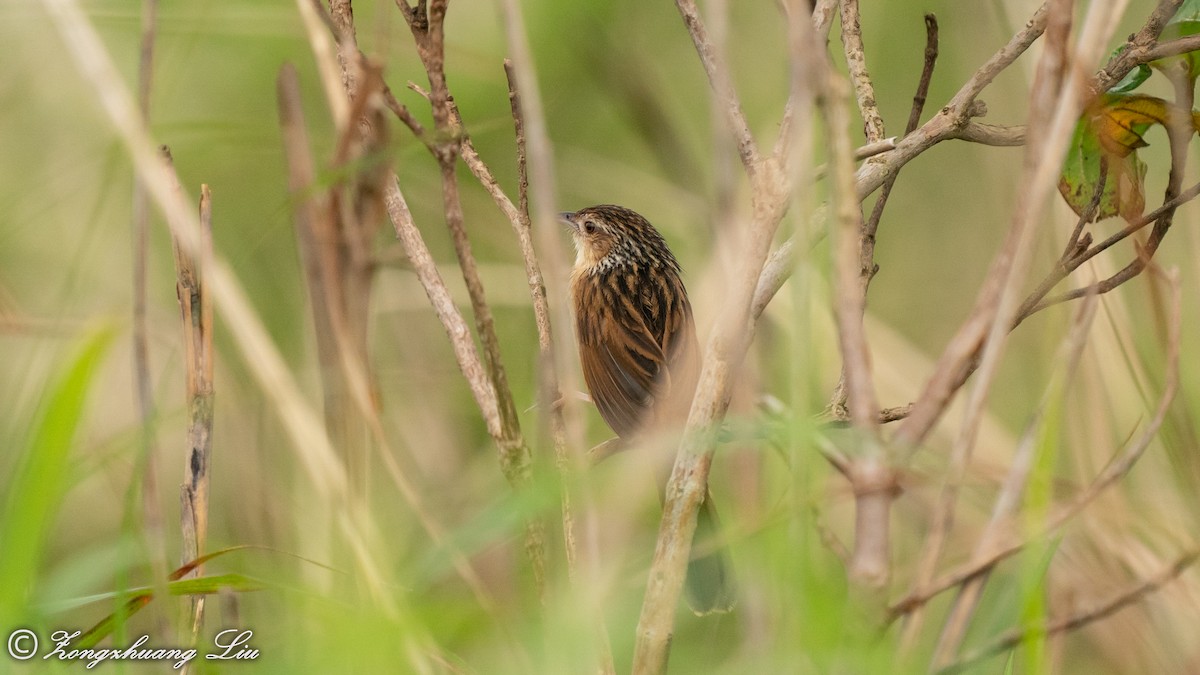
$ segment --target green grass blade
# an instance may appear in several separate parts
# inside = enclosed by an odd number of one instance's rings
[[[24,453],[9,485],[0,526],[0,616],[5,623],[22,618],[48,535],[70,481],[70,455],[77,429],[82,419],[87,395],[96,371],[113,339],[113,330],[107,326],[93,331],[83,339],[75,357],[63,369],[48,390]]]

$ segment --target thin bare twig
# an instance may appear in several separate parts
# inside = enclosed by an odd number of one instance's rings
[[[544,279],[533,243],[532,222],[529,211],[526,140],[524,119],[514,71],[511,62],[506,60],[505,68],[509,83],[509,95],[516,132],[519,202],[515,205],[499,184],[487,164],[482,160],[466,132],[456,106],[452,112],[460,143],[460,157],[510,222],[516,235],[524,261],[539,339],[539,405],[550,412],[551,434],[558,466],[563,471],[569,465],[566,440],[566,427],[563,416],[559,379],[555,365],[556,358],[551,327],[550,312]],[[575,535],[569,495],[564,492],[563,523],[569,576],[574,578],[576,563],[576,550]]]
[[[878,266],[874,260],[874,253],[877,233],[884,209],[899,174],[898,171],[888,176],[866,222],[861,235],[860,266],[861,291],[865,299],[870,282],[878,271]],[[924,52],[923,66],[904,133],[906,135],[913,133],[918,126],[923,111],[937,58],[939,46],[938,24],[934,14],[926,14],[924,18],[926,30],[926,44]]]
[[[500,434],[497,439],[500,448],[502,465],[506,475],[516,483],[528,480],[529,463],[528,450],[521,435],[515,407],[500,353],[492,315],[465,228],[457,179],[454,169],[458,151],[452,101],[445,81],[444,64],[444,23],[446,0],[433,0],[426,5],[423,1],[414,8],[404,7],[404,13],[416,43],[418,53],[425,67],[430,81],[429,98],[438,134],[443,138],[434,142],[434,154],[441,169],[445,218],[469,295],[486,367],[494,389],[500,422]]]
[[[720,107],[729,130],[733,137],[745,171],[752,179],[757,172],[761,159],[757,145],[752,135],[728,67],[715,51],[700,16],[694,0],[676,0],[676,5],[683,19],[714,93],[721,102]]]
[[[164,520],[157,477],[159,450],[156,438],[156,423],[157,413],[151,380],[147,318],[147,292],[148,240],[150,209],[145,187],[135,174],[133,182],[131,214],[133,274],[132,279],[133,306],[132,319],[132,346],[136,397],[141,425],[141,499],[143,530],[156,592],[165,597],[167,576],[170,570],[167,561]],[[151,93],[153,80],[153,59],[157,28],[158,0],[143,0],[140,48],[139,52],[137,97],[141,125],[149,126]]]
[[[1104,91],[1136,66],[1142,64],[1189,52],[1200,50],[1200,35],[1192,35],[1164,43],[1149,42],[1137,47],[1123,51],[1100,72],[1093,87],[1094,91]],[[987,145],[1005,147],[1025,144],[1026,129],[1024,125],[1003,126],[972,121],[966,124],[953,133],[954,138]],[[1112,78],[1115,73],[1120,73],[1120,77]]]
[[[1200,35],[1189,35],[1170,41],[1157,43],[1147,49],[1145,54],[1134,58],[1144,63],[1149,63],[1170,57],[1184,54],[1195,51],[1200,50]]]
[[[886,161],[866,163],[859,170],[856,177],[859,197],[864,198],[882,185],[887,177],[913,158],[939,142],[949,137],[959,128],[970,120],[975,109],[975,99],[989,83],[1001,72],[1007,68],[1041,36],[1046,24],[1046,7],[1044,3],[1031,17],[1022,29],[976,71],[943,108],[932,118],[913,133],[905,136],[897,145],[896,150],[889,154]]]
[[[1006,126],[970,121],[951,134],[953,138],[986,145],[1001,147],[1010,147],[1024,145],[1026,141],[1026,127],[1022,125]]]
[[[868,142],[879,142],[886,136],[885,127],[876,102],[873,84],[866,64],[865,51],[862,39],[858,0],[840,0],[841,35],[844,47],[844,52],[858,105],[864,124],[865,135]]]

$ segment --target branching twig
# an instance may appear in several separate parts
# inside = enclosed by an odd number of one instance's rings
[[[1150,62],[1168,54],[1173,48],[1165,49],[1161,56],[1156,55],[1155,50],[1166,45],[1158,45],[1157,41],[1168,22],[1182,4],[1184,0],[1159,0],[1158,4],[1141,29],[1127,40],[1125,44],[1109,61],[1098,75],[1092,87],[1093,92],[1105,92],[1118,82],[1134,68],[1141,64]]]
[[[993,145],[1007,146],[1025,144],[1025,127],[1004,127],[976,122],[972,119],[983,111],[975,99],[995,78],[1029,48],[1045,29],[1047,7],[1044,3],[1010,40],[974,73],[937,115],[898,142],[895,149],[880,161],[866,163],[857,171],[856,182],[859,197],[864,198],[880,187],[906,163],[941,141],[954,138]],[[1166,43],[1159,52],[1156,39],[1182,0],[1163,0],[1139,32],[1127,41],[1124,49],[1111,58],[1089,86],[1090,91],[1104,91],[1135,67],[1166,54],[1185,51],[1193,45],[1179,40]],[[833,0],[825,0],[817,5],[813,18],[815,25],[826,28],[836,4]],[[964,339],[950,345],[948,349],[974,351],[973,340]],[[961,371],[952,378],[950,389],[957,389],[970,372]],[[791,114],[786,111],[784,129],[791,128],[786,123]],[[790,272],[784,270],[782,282]]]
[[[995,125],[978,122],[970,121],[954,132],[950,137],[980,144],[1001,147],[1010,147],[1024,145],[1026,141],[1026,129],[1025,125],[1007,126]]]
[[[524,489],[532,483],[530,452],[521,430],[495,330],[494,321],[465,228],[455,167],[460,145],[457,135],[453,102],[445,79],[444,22],[447,6],[446,0],[420,1],[415,7],[399,0],[397,4],[409,27],[430,83],[428,95],[435,124],[436,138],[427,144],[439,165],[442,181],[443,211],[471,302],[476,327],[482,347],[483,361],[490,382],[496,417],[493,438],[498,447],[501,470],[516,489]],[[428,252],[401,196],[398,184],[394,182],[387,195],[388,209],[403,244],[419,247],[409,255],[427,256]],[[525,547],[531,563],[537,588],[542,589],[545,583],[545,545],[543,528],[537,520],[529,520],[526,525]],[[440,281],[433,269],[434,276],[427,272],[421,277],[422,283]],[[426,287],[431,299],[445,290]],[[431,258],[421,265],[433,265]],[[398,222],[396,218],[407,219],[407,223]],[[481,408],[486,416],[491,410]],[[462,337],[469,341],[469,334]]]
[[[1021,31],[1014,35],[1007,44],[998,51],[974,73],[937,115],[899,142],[895,151],[889,154],[886,161],[867,163],[859,169],[856,179],[859,197],[864,198],[883,184],[887,176],[895,172],[904,164],[939,142],[952,136],[955,131],[970,120],[975,111],[975,99],[997,75],[1008,67],[1040,37],[1046,26],[1046,5],[1044,4],[1032,16]]]
[[[977,366],[975,360],[979,355],[985,335],[991,334],[993,342],[1009,330],[1019,308],[1014,304],[1007,310],[1009,295],[1005,294],[1005,311],[997,313],[1000,305],[994,303],[1001,298],[999,279],[1010,278],[1006,270],[1000,274],[1000,268],[1008,268],[1010,253],[1026,249],[1022,247],[1000,256],[981,292],[974,311],[944,351],[933,376],[928,381],[911,414],[901,425],[897,433],[897,440],[906,445],[914,445],[924,438],[945,409],[951,396]],[[1027,223],[1036,211],[1029,208],[1043,201],[1053,186],[1055,176],[1061,163],[1061,152],[1084,105],[1081,94],[1085,84],[1078,68],[1070,70],[1060,88],[1070,101],[1058,106],[1053,115],[1052,126],[1043,131],[1043,138],[1054,141],[1053,151],[1045,143],[1033,143],[1039,149],[1028,157],[1043,157],[1036,170],[1027,172],[1026,186],[1017,192],[1022,198],[1014,224],[1013,236],[1028,231]],[[1097,12],[1090,12],[1074,56],[1082,64],[1098,56],[1107,37],[1103,32],[1111,28]],[[1047,4],[1039,11],[1041,27],[1045,28],[1047,17]],[[1056,89],[1045,92],[1047,96],[1059,93]],[[960,94],[971,91],[971,87],[964,87]],[[1004,318],[1003,325],[993,319]]]
[[[987,331],[991,358],[984,382],[976,384],[969,397],[967,417],[952,449],[949,468],[945,477],[928,536],[925,540],[917,567],[915,585],[922,586],[932,578],[953,522],[958,490],[971,457],[977,425],[981,418],[988,385],[996,367],[1003,338],[1008,333],[995,330],[1000,314],[1001,297],[1016,286],[1015,281],[1022,278],[1023,269],[1018,269],[1013,261],[1019,256],[1025,261],[1029,260],[1033,214],[1026,202],[1019,205],[1003,249],[993,265],[973,312],[980,319],[971,325],[981,332]],[[1040,62],[1030,97],[1030,118],[1032,128],[1043,128],[1058,110],[1072,105],[1069,98],[1059,96],[1067,67],[1068,38],[1071,26],[1071,2],[1064,0],[1050,0],[1046,33],[1047,44]],[[1036,178],[1046,173],[1045,166],[1056,159],[1058,147],[1043,147],[1029,148],[1020,195],[1037,185]],[[902,641],[906,649],[912,644],[919,632],[924,617],[918,608],[909,615]],[[932,400],[928,388],[918,400],[917,406]],[[911,416],[900,428],[900,436],[910,429]],[[955,363],[947,363],[944,354],[939,366],[960,367]],[[1049,192],[1041,185],[1043,197]]]
[[[989,389],[1019,306],[1017,300],[1031,256],[1035,229],[1032,224],[1052,188],[1067,143],[1083,105],[1077,69],[1072,69],[1068,60],[1068,39],[1071,27],[1073,4],[1066,0],[1051,0],[1048,4],[1047,45],[1038,66],[1030,101],[1030,128],[1039,132],[1027,151],[1025,171],[1009,235],[982,288],[971,316],[952,344],[967,346],[965,351],[947,349],[910,417],[899,428],[897,438],[905,443],[919,442],[949,403],[948,393],[956,390],[955,375],[977,367],[979,373],[967,397],[965,420],[951,452],[950,466],[917,571],[915,585],[920,588],[931,579],[952,524],[957,501],[957,491],[971,457]],[[1099,52],[1107,37],[1110,16],[1093,5],[1085,20],[1075,55],[1085,62]],[[918,607],[910,615],[902,642],[911,646],[924,616]],[[973,360],[977,348],[980,354],[977,366]],[[935,655],[935,664],[946,655],[939,653]]]
[[[1170,75],[1176,90],[1175,102],[1171,105],[1166,126],[1170,143],[1172,164],[1162,206],[1151,214],[1136,221],[1094,247],[1072,251],[1070,257],[1066,255],[1035,291],[1026,300],[1018,317],[1018,321],[1047,307],[1084,296],[1089,293],[1107,293],[1140,274],[1149,263],[1172,225],[1176,207],[1194,196],[1193,191],[1200,187],[1195,186],[1186,192],[1181,191],[1189,141],[1194,133],[1191,112],[1194,101],[1194,82],[1176,68]],[[1061,280],[1089,259],[1151,222],[1155,225],[1144,245],[1140,246],[1133,261],[1112,276],[1087,286],[1045,300],[1046,294]]]

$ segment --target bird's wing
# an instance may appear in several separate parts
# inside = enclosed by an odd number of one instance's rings
[[[624,437],[635,431],[652,402],[657,379],[666,359],[661,344],[647,324],[641,308],[632,302],[628,295],[620,296],[609,295],[606,302],[585,304],[596,309],[592,315],[579,317],[580,353],[582,370],[593,399],[603,418],[618,435]]]
[[[652,279],[645,279],[641,286],[643,319],[649,331],[659,345],[667,367],[661,375],[656,396],[660,398],[668,394],[690,396],[695,385],[699,355],[691,306],[681,280],[675,275],[659,275]]]

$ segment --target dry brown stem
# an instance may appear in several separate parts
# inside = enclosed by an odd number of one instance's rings
[[[177,274],[177,296],[180,308],[183,337],[188,418],[184,481],[180,489],[182,537],[184,545],[181,554],[181,564],[186,564],[201,557],[206,550],[209,504],[209,471],[212,447],[214,388],[213,313],[212,300],[204,279],[204,271],[212,262],[212,214],[211,195],[207,185],[202,185],[199,216],[199,250],[194,254],[185,250],[175,238],[173,249]],[[190,624],[193,642],[203,625],[205,596],[197,595],[191,601]],[[189,576],[198,577],[204,573],[199,564]],[[163,147],[164,160],[170,165],[170,153]]]

